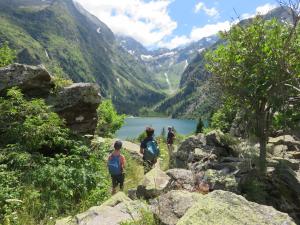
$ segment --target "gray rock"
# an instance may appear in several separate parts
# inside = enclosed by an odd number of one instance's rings
[[[15,86],[20,88],[24,94],[30,97],[41,98],[47,97],[50,93],[50,90],[55,86],[48,71],[42,66],[32,66],[21,64],[13,64],[6,67],[0,69],[0,95],[4,95],[6,90],[10,88]]]
[[[182,169],[171,169],[166,172],[167,174],[171,179],[169,183],[168,190],[175,190],[182,189],[190,191],[193,191],[195,186],[195,182],[194,175],[192,172],[193,171]]]
[[[272,150],[271,150],[273,154],[273,156],[278,157],[285,157],[286,153],[288,150],[288,146],[284,145],[277,145],[273,146]]]
[[[56,221],[56,225],[118,225],[122,222],[137,220],[141,218],[141,210],[149,211],[148,206],[144,203],[138,200],[134,201],[130,200],[125,194],[120,192],[115,195],[110,199],[100,206],[96,206],[91,208],[85,212],[77,215],[74,218],[70,217],[66,218]]]
[[[227,147],[221,147],[220,148],[221,144],[215,144],[217,137],[215,133],[211,133],[208,137],[201,134],[196,136],[192,136],[183,141],[180,145],[177,151],[172,156],[172,161],[175,161],[172,164],[172,168],[182,168],[187,169],[189,163],[193,163],[199,161],[215,160],[218,156],[228,156],[229,152]]]
[[[300,141],[295,140],[295,138],[293,136],[289,135],[284,135],[277,137],[273,138],[269,138],[269,141],[267,141],[271,144],[278,145],[285,145],[287,146],[289,151],[295,151],[300,150]]]
[[[225,145],[222,143],[221,136],[224,135],[221,131],[214,130],[214,131],[209,132],[206,136],[206,141],[207,145],[219,147],[223,147]]]
[[[248,201],[244,197],[235,194],[231,192],[223,191],[215,191],[204,196],[194,205],[192,206],[178,222],[177,225],[204,225],[214,225],[219,224],[242,225],[240,224],[249,225],[256,225],[260,224],[267,225],[297,225],[287,214],[277,211],[273,207],[261,205]]]
[[[276,165],[273,166],[275,166],[280,163],[282,163],[291,168],[292,170],[297,171],[300,169],[300,161],[298,160],[293,159],[289,159],[277,157],[274,157],[270,160],[272,161],[279,162],[274,164]]]
[[[137,197],[140,198],[149,199],[154,198],[158,196],[164,192],[167,188],[168,185],[170,181],[170,177],[164,172],[157,167],[155,167],[144,176],[144,178],[137,188]]]
[[[198,193],[193,193],[186,191],[180,190],[176,190],[178,191],[171,191],[167,193],[162,195],[155,199],[150,201],[150,207],[156,217],[162,225],[175,225],[181,217],[185,214],[187,210],[193,206],[197,201],[201,199],[203,195]]]
[[[219,171],[210,169],[206,171],[196,175],[196,183],[199,184],[203,183],[203,182],[208,184],[211,191],[214,190],[222,190],[229,191],[237,193],[239,193],[238,186],[238,181],[237,183],[235,176],[232,174],[227,173],[229,172]]]
[[[54,106],[54,111],[58,113],[61,117],[65,119],[67,125],[74,133],[81,134],[94,134],[97,124],[97,114],[96,110],[101,101],[100,90],[98,85],[89,83],[77,83],[65,88],[57,94],[56,98],[51,100]]]

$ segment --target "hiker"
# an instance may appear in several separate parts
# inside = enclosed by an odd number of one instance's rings
[[[112,180],[112,195],[116,193],[116,189],[118,185],[120,185],[120,189],[122,192],[124,187],[125,171],[125,162],[126,164],[125,157],[121,154],[122,142],[120,141],[116,141],[114,144],[114,150],[110,155],[108,159],[108,166],[109,172],[111,176]]]
[[[140,152],[143,156],[143,158],[144,174],[145,174],[151,170],[157,161],[157,159],[159,155],[159,147],[154,137],[154,129],[150,127],[147,127],[146,129],[146,133],[147,137],[141,142],[140,148]]]
[[[170,158],[171,156],[172,151],[173,153],[173,147],[175,136],[175,134],[172,128],[172,127],[169,126],[168,129],[167,139],[167,143],[169,154]]]

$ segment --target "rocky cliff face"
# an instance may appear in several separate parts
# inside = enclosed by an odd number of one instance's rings
[[[26,96],[30,98],[44,98],[46,102],[54,108],[52,109],[65,120],[67,126],[76,134],[93,134],[96,128],[97,122],[97,114],[96,110],[101,101],[100,90],[98,84],[84,83],[76,83],[68,87],[64,88],[56,94],[52,94],[52,90],[54,87],[54,83],[50,74],[43,66],[31,66],[20,64],[13,64],[11,65],[0,69],[0,93],[4,94],[6,90],[12,87],[19,87]]]
[[[19,87],[22,91],[25,94],[32,97],[46,97],[50,94],[50,90],[55,86],[48,71],[42,66],[32,66],[20,64],[14,64],[0,69],[0,94],[6,92],[6,90],[15,86]]]
[[[98,85],[90,83],[76,83],[72,85],[64,88],[63,88],[54,99],[54,111],[58,113],[61,117],[65,119],[67,126],[76,133],[81,134],[93,134],[96,128],[97,122],[97,108],[101,101],[100,89]]]

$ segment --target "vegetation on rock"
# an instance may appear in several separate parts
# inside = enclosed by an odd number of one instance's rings
[[[99,203],[106,199],[108,195],[108,180],[105,176],[106,170],[106,157],[109,147],[104,145],[90,152],[88,145],[78,137],[73,136],[65,126],[63,121],[40,99],[26,100],[18,89],[12,87],[7,94],[7,98],[0,98],[0,175],[1,179],[0,190],[0,224],[28,224],[49,223],[55,218],[78,211]]]
[[[96,132],[99,136],[104,137],[113,137],[116,131],[120,129],[124,123],[125,115],[118,115],[111,101],[112,100],[104,100],[99,106],[97,110],[98,117],[98,121],[97,130]]]
[[[0,67],[3,67],[8,65],[12,63],[16,57],[16,54],[14,50],[13,50],[9,47],[7,42],[6,42],[1,46],[0,47]]]

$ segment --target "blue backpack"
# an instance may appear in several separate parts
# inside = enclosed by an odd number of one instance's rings
[[[118,156],[111,155],[111,159],[108,161],[108,165],[109,173],[112,175],[120,175],[122,172],[121,164],[120,159],[121,156],[120,155]]]
[[[156,141],[155,140],[151,140],[146,143],[146,148],[144,152],[144,158],[147,160],[152,161],[158,157],[159,155],[159,146],[158,146]]]

